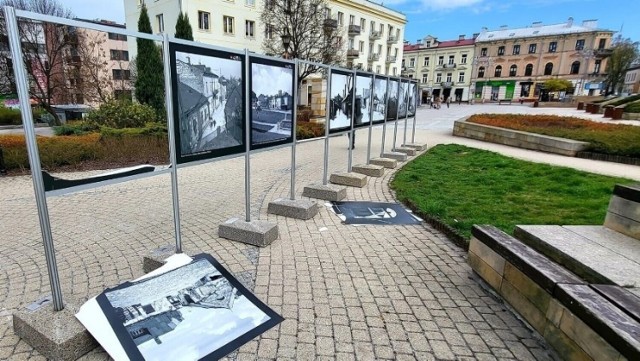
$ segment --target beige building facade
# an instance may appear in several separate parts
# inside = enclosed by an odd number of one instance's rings
[[[420,101],[425,104],[433,97],[451,98],[452,101],[468,101],[471,96],[470,88],[472,72],[472,61],[474,57],[474,39],[465,39],[465,35],[460,35],[457,40],[441,41],[432,36],[428,36],[414,44],[405,44],[402,65],[402,76],[418,79],[420,90]]]
[[[604,81],[607,57],[610,53],[613,31],[597,29],[597,20],[587,20],[578,25],[570,17],[566,23],[550,25],[535,23],[525,28],[510,29],[506,27],[493,31],[483,30],[475,40],[475,56],[473,60],[474,67],[471,86],[474,99],[482,101],[508,99],[531,101],[539,99],[546,100],[551,96],[543,87],[544,81],[556,78],[569,80],[574,86],[573,95],[598,95],[604,88]]]
[[[640,93],[640,63],[629,68],[626,73],[622,92],[628,94],[636,94]]]

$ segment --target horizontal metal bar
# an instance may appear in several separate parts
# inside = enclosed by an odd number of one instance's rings
[[[209,159],[205,159],[188,162],[186,163],[178,164],[177,169],[187,168],[189,167],[201,165],[218,162],[219,161],[227,160],[239,157],[243,157],[245,156],[245,152],[243,150],[243,152]]]
[[[61,24],[71,26],[96,30],[111,33],[113,33],[152,40],[157,41],[162,41],[162,36],[134,31],[106,25],[102,25],[91,22],[87,22],[83,21],[47,15],[21,10],[15,10],[16,16],[22,18],[46,22]]]
[[[304,60],[299,60],[299,63],[302,64],[315,66],[326,69],[330,68],[330,66],[326,64],[318,63],[310,61]]]
[[[169,168],[164,168],[164,169],[156,171],[137,174],[125,177],[116,178],[97,182],[93,183],[85,184],[67,188],[49,191],[45,193],[47,197],[52,197],[61,196],[69,194],[92,189],[125,182],[135,180],[157,176],[169,173],[172,170]]]
[[[196,42],[188,40],[180,39],[172,37],[169,38],[170,43],[180,44],[190,46],[192,46],[214,50],[222,51],[236,54],[244,56],[246,51],[213,45],[200,42]]]
[[[325,139],[325,136],[320,136],[322,137],[317,137],[300,140],[297,140],[297,144],[309,143],[311,142],[323,140]]]
[[[294,65],[295,64],[295,60],[290,60],[279,57],[272,56],[255,53],[251,53],[248,55],[252,58],[257,58],[261,59],[277,61],[278,62],[282,62]]]
[[[290,148],[292,143],[290,142],[288,143],[282,144],[275,146],[271,147],[267,147],[253,150],[251,150],[251,154],[255,154],[264,152],[283,148],[288,147]]]

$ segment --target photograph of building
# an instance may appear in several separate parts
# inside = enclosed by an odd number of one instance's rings
[[[407,116],[409,117],[413,117],[415,116],[417,103],[416,102],[416,94],[417,96],[416,90],[417,86],[416,82],[410,82],[409,85],[409,90],[408,107]]]
[[[255,304],[239,291],[234,285],[238,281],[226,278],[207,258],[197,259],[186,265],[152,278],[126,284],[115,289],[105,291],[104,296],[108,305],[100,305],[123,345],[132,342],[145,360],[190,360],[199,359],[213,353],[259,326],[269,321],[270,317],[260,306]]]
[[[387,107],[386,114],[387,120],[392,121],[397,119],[398,113],[399,80],[389,80],[389,84],[387,98]]]
[[[219,57],[188,53],[177,51],[176,56],[177,93],[180,152],[181,156],[197,154],[242,145],[244,120],[243,114],[242,63],[240,58]]]
[[[252,145],[272,143],[292,139],[292,113],[294,102],[293,95],[293,70],[291,66],[287,67],[257,63],[253,62],[251,66],[251,139]]]
[[[398,116],[400,119],[404,119],[407,115],[407,105],[409,93],[409,83],[405,81],[401,81],[400,84],[399,96],[398,103]]]
[[[362,76],[358,75],[356,78],[356,98],[355,102],[354,127],[365,126],[370,124],[371,98],[373,79],[369,76]]]
[[[336,131],[350,128],[352,116],[352,104],[354,80],[351,74],[333,72],[331,75],[330,96],[330,108],[329,125],[330,131]]]
[[[376,123],[385,121],[385,116],[387,100],[387,79],[383,78],[376,78],[374,82],[373,109],[373,122]]]

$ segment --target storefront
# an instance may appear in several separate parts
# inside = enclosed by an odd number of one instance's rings
[[[491,81],[479,81],[475,83],[474,96],[475,100],[488,100],[495,101],[503,99],[514,99],[515,88],[516,82],[514,81],[490,80]]]

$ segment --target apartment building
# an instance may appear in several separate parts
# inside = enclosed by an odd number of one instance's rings
[[[626,94],[636,94],[640,93],[640,64],[636,64],[628,68],[626,73],[623,87],[622,92]]]
[[[572,17],[566,23],[547,25],[537,22],[528,27],[509,29],[506,25],[497,30],[490,31],[485,28],[475,39],[475,56],[473,60],[474,69],[472,79],[473,97],[477,100],[521,99],[525,101],[532,101],[538,99],[547,100],[549,95],[542,86],[545,80],[556,78],[570,80],[574,86],[573,95],[597,95],[603,90],[607,57],[610,53],[613,31],[597,28],[597,20],[585,20],[579,25],[575,23]]]
[[[432,97],[441,97],[445,99],[452,97],[452,101],[468,101],[470,97],[470,88],[472,72],[472,63],[474,56],[474,38],[467,39],[461,34],[457,40],[440,41],[435,37],[429,35],[415,44],[405,44],[402,65],[402,75],[419,80],[421,102],[425,103]]]

